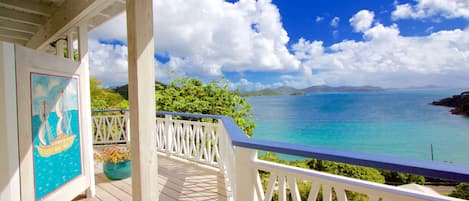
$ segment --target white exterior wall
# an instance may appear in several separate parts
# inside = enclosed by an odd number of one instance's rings
[[[14,45],[8,43],[0,42],[0,186],[1,192],[0,197],[0,201],[7,201],[20,200],[20,192],[18,150],[17,112],[16,99],[16,87],[15,60]]]

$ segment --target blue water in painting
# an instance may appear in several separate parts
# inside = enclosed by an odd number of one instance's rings
[[[35,146],[40,144],[37,133],[41,123],[39,116],[35,115],[32,119],[33,132],[34,140],[33,139],[34,147],[33,152],[35,177],[36,195],[36,200],[40,200],[45,196],[81,174],[82,172],[80,144],[79,126],[78,122],[73,120],[78,118],[78,110],[70,110],[67,115],[72,117],[71,129],[71,133],[76,135],[73,145],[68,150],[49,157],[41,157],[38,152]],[[56,125],[58,120],[55,112],[49,113],[49,125]],[[50,126],[54,137],[56,132],[54,126]]]
[[[318,146],[350,151],[395,156],[412,159],[431,160],[430,144],[434,146],[434,160],[469,165],[469,118],[449,113],[450,108],[430,105],[432,101],[437,100],[461,93],[461,90],[394,90],[382,92],[352,93],[332,93],[312,94],[304,96],[275,96],[249,97],[248,101],[252,106],[256,127],[253,138]],[[301,158],[292,156],[280,155],[285,159],[292,160]]]

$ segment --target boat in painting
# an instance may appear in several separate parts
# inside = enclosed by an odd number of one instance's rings
[[[38,133],[40,144],[39,146],[36,146],[38,152],[40,156],[44,157],[48,157],[65,151],[70,148],[73,144],[76,136],[71,134],[70,123],[70,119],[66,112],[65,113],[63,98],[63,92],[62,90],[61,95],[55,105],[55,112],[58,119],[55,130],[57,135],[53,136],[52,131],[50,127],[48,119],[47,106],[46,102],[43,102],[42,105],[40,116],[42,122],[39,128]]]

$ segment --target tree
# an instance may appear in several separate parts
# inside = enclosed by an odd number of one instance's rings
[[[128,84],[124,84],[126,85],[119,86],[112,88],[113,91],[120,94],[124,99],[128,100]],[[159,85],[165,87],[166,87],[166,85],[160,82],[156,81],[155,84],[155,88],[159,87],[157,86]]]
[[[395,185],[399,185],[411,183],[415,183],[417,184],[424,185],[425,183],[425,177],[418,175],[409,174],[405,173],[398,172],[386,170],[380,170],[381,173],[385,178],[387,184]]]
[[[91,106],[92,110],[116,109],[127,109],[128,107],[128,101],[123,98],[120,94],[116,93],[109,89],[103,88],[102,86],[102,82],[94,77],[90,77],[90,86]]]
[[[252,136],[255,125],[252,119],[251,107],[246,101],[246,99],[239,96],[234,92],[228,91],[228,84],[223,80],[213,81],[207,84],[202,83],[199,79],[185,77],[183,78],[176,79],[167,86],[157,84],[156,89],[156,110],[161,111],[165,111],[189,113],[202,114],[222,115],[231,117],[235,122],[248,136]]]
[[[469,183],[461,183],[456,186],[455,190],[454,190],[448,195],[450,196],[463,199],[469,199]]]

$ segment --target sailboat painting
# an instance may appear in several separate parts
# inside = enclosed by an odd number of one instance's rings
[[[36,200],[41,200],[51,193],[78,176],[82,174],[82,165],[80,140],[78,94],[78,82],[77,78],[42,74],[35,73],[31,73],[31,101],[33,144],[34,180],[35,178],[35,194]]]

